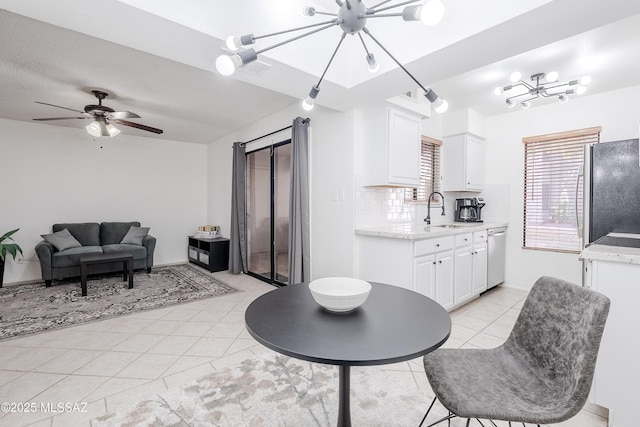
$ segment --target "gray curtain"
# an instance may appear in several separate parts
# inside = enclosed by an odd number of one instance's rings
[[[309,119],[298,117],[293,122],[292,130],[291,171],[291,186],[289,220],[289,284],[300,283],[310,280],[310,251],[309,192],[308,164],[309,136]]]
[[[229,261],[229,272],[236,274],[247,271],[246,230],[245,217],[246,219],[245,204],[246,182],[246,164],[245,145],[237,141],[233,146],[232,185],[231,216],[230,246]]]

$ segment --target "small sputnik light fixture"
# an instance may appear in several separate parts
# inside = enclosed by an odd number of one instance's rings
[[[530,80],[534,83],[529,83],[523,80],[520,72],[515,71],[510,76],[511,84],[503,87],[499,86],[494,89],[494,94],[499,96],[508,92],[517,87],[525,88],[525,91],[506,98],[505,102],[509,108],[513,108],[516,104],[520,105],[522,109],[529,109],[531,105],[532,100],[542,97],[557,97],[559,103],[563,104],[569,101],[569,95],[572,94],[582,95],[586,92],[587,86],[591,81],[591,76],[585,76],[563,83],[558,83],[559,74],[554,71],[546,73],[538,73],[531,75]]]
[[[370,8],[365,5],[363,0],[335,0],[339,8],[337,13],[321,12],[314,7],[305,5],[300,10],[301,14],[306,17],[329,16],[328,20],[273,33],[257,36],[250,34],[239,36],[229,36],[226,40],[226,48],[234,53],[222,53],[216,60],[216,68],[221,75],[228,76],[232,75],[236,69],[247,65],[256,60],[261,53],[327,29],[339,26],[343,32],[335,49],[318,82],[313,86],[308,95],[302,102],[303,107],[307,112],[313,109],[315,100],[320,91],[320,86],[336,54],[347,34],[353,35],[357,34],[365,50],[365,57],[368,69],[372,73],[379,71],[379,64],[374,55],[369,51],[362,34],[366,35],[382,50],[424,91],[424,95],[433,105],[435,110],[440,113],[445,112],[448,107],[447,101],[441,98],[430,88],[425,87],[371,34],[366,25],[368,18],[400,17],[405,21],[419,21],[428,26],[436,25],[441,21],[444,15],[444,8],[442,0],[418,0],[400,1],[394,4],[386,5],[395,0],[388,0],[382,1]],[[307,31],[289,39],[259,50],[247,46],[253,45],[260,39],[303,30]],[[386,12],[404,5],[402,12]]]

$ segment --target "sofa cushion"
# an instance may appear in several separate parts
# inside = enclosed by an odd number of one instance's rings
[[[52,234],[42,235],[41,236],[44,240],[53,245],[58,251],[62,251],[69,248],[79,247],[82,246],[80,242],[73,237],[67,229],[62,230]]]
[[[134,260],[146,259],[147,253],[146,247],[138,245],[130,244],[112,244],[108,245],[104,245],[102,248],[105,254],[109,254],[119,252],[124,252],[132,254]]]
[[[99,231],[100,244],[104,245],[119,244],[123,239],[129,230],[133,226],[140,227],[140,222],[102,222],[100,225],[100,233]]]
[[[80,258],[87,255],[93,255],[103,253],[102,246],[81,246],[64,250],[59,252],[55,252],[52,257],[52,266],[57,268],[64,267],[76,267],[80,265]]]
[[[144,238],[146,237],[149,231],[150,227],[138,227],[132,226],[124,237],[120,243],[125,244],[131,244],[138,245],[142,246]]]
[[[100,225],[97,223],[62,223],[60,224],[54,224],[52,228],[54,233],[64,229],[68,229],[71,235],[84,246],[100,246]]]

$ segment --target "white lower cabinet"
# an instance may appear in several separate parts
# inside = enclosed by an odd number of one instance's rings
[[[472,245],[456,248],[455,253],[454,298],[454,305],[459,305],[472,298],[472,270],[473,266],[472,253]]]
[[[473,244],[472,259],[473,263],[472,268],[472,294],[475,296],[487,290],[487,277],[488,257],[487,232],[486,231],[476,232],[473,235]]]
[[[370,281],[391,284],[416,291],[436,301],[446,309],[450,310],[470,300],[486,290],[487,282],[487,253],[486,230],[461,234],[436,237],[430,239],[414,240],[376,237],[370,236],[359,236],[359,278]]]
[[[637,426],[638,422],[637,408],[638,404],[638,385],[640,381],[640,370],[637,365],[640,358],[640,344],[634,336],[637,332],[639,324],[637,302],[640,298],[640,287],[637,282],[640,275],[640,264],[594,260],[589,265],[586,285],[610,298],[611,304],[599,351],[592,388],[591,402],[609,408],[609,426],[616,427]]]
[[[435,301],[448,310],[454,306],[454,287],[453,283],[454,273],[454,268],[453,251],[436,254],[436,269],[435,292],[436,290]]]

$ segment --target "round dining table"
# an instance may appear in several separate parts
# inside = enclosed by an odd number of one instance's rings
[[[342,427],[351,426],[350,403],[350,367],[355,366],[369,366],[395,363],[417,358],[438,348],[447,340],[451,331],[451,320],[447,311],[433,300],[421,294],[400,287],[372,282],[372,287],[366,302],[351,312],[343,313],[330,312],[317,304],[311,295],[308,283],[295,284],[275,289],[255,299],[246,309],[245,318],[247,330],[258,342],[279,353],[299,359],[317,363],[339,366],[339,397],[337,426]]]

